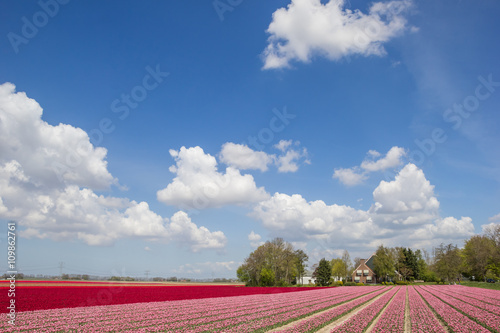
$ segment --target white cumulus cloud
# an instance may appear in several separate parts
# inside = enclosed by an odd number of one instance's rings
[[[500,221],[500,213],[498,214],[496,214],[496,215],[489,218],[488,220],[491,222],[495,222]]]
[[[259,247],[261,245],[265,243],[261,241],[261,237],[262,238],[258,233],[257,235],[254,231],[250,231],[252,232],[248,235],[249,242],[250,240],[250,245],[255,248]]]
[[[368,56],[372,55],[381,56],[386,54],[383,44],[404,32],[407,27],[405,13],[411,5],[411,1],[405,0],[401,1],[377,2],[372,4],[366,15],[359,10],[353,10],[345,9],[345,0],[331,0],[325,3],[319,0],[292,0],[287,8],[280,8],[273,13],[272,20],[267,30],[270,35],[268,39],[268,45],[263,53],[264,63],[264,69],[282,68],[289,67],[291,61],[309,62],[314,56],[321,56],[333,60],[352,55]]]
[[[377,160],[364,160],[361,165],[361,168],[367,171],[373,172],[385,170],[389,168],[393,168],[399,166],[402,162],[402,158],[407,155],[403,148],[394,146],[390,149],[384,157]],[[369,155],[376,157],[380,157],[380,153],[377,152],[373,150],[369,151]]]
[[[396,224],[420,224],[438,216],[439,202],[435,196],[434,191],[434,187],[426,178],[422,170],[413,164],[409,163],[396,175],[395,180],[389,182],[381,181],[378,187],[374,190],[373,195],[375,202],[370,209],[371,213],[376,214],[379,220],[387,223]]]
[[[391,168],[395,168],[403,164],[403,159],[406,155],[406,151],[400,147],[394,146],[389,150],[385,156],[381,157],[380,153],[374,150],[371,150],[367,153],[368,157],[362,162],[360,166],[356,166],[351,168],[339,168],[334,170],[333,178],[338,180],[346,186],[353,186],[361,184],[367,179],[369,174],[373,172],[383,171]]]
[[[42,120],[43,109],[35,100],[28,98],[24,92],[15,92],[15,86],[10,83],[5,83],[0,86],[0,160],[5,161],[17,161],[29,176],[34,185],[48,187],[63,187],[70,184],[98,189],[106,189],[116,181],[108,171],[106,158],[107,150],[101,147],[93,147],[86,132],[81,129],[65,124],[53,126]]]
[[[280,154],[268,154],[262,151],[255,151],[244,144],[237,144],[228,142],[223,145],[220,155],[220,160],[227,165],[242,170],[256,169],[263,171],[267,171],[269,165],[275,165],[280,173],[295,172],[299,170],[299,164],[310,164],[310,161],[307,159],[308,153],[306,148],[299,148],[301,142],[290,140],[282,140],[273,147],[281,152]]]
[[[220,155],[221,162],[234,167],[241,170],[254,169],[264,171],[268,171],[268,165],[274,163],[275,155],[268,155],[267,153],[259,151],[255,151],[250,148],[246,145],[228,142],[223,145]]]
[[[359,171],[359,168],[354,167],[356,168],[349,168],[345,169],[341,168],[334,171],[333,178],[338,179],[339,181],[345,185],[349,186],[353,186],[358,185],[364,182],[368,177],[363,173]]]
[[[139,238],[152,241],[175,242],[194,251],[205,249],[221,249],[227,241],[221,231],[211,232],[203,227],[198,227],[181,212],[174,214],[171,222],[152,211],[146,202],[138,202],[124,198],[99,195],[95,191],[109,186],[117,182],[107,170],[106,149],[92,146],[85,131],[63,123],[53,127],[42,120],[42,109],[36,101],[27,97],[25,93],[16,93],[14,85],[7,83],[0,86],[0,218],[17,220],[21,227],[20,236],[28,238],[46,238],[61,241],[81,240],[89,245],[110,245],[121,238]]]
[[[299,194],[289,195],[277,192],[271,198],[256,205],[250,215],[261,221],[263,226],[274,236],[281,236],[293,241],[315,241],[321,250],[336,248],[353,248],[357,251],[370,251],[382,243],[388,246],[401,246],[401,239],[411,239],[412,244],[426,246],[436,245],[443,241],[464,239],[475,233],[471,217],[463,217],[459,219],[452,217],[440,217],[439,212],[439,203],[434,192],[434,186],[427,180],[423,171],[412,164],[407,164],[390,182],[382,181],[373,192],[373,203],[369,210],[359,210],[346,205],[328,204],[321,200],[308,201]]]
[[[265,199],[269,196],[263,187],[257,188],[253,177],[250,174],[242,175],[239,170],[232,167],[227,167],[224,174],[218,171],[216,158],[205,153],[202,148],[197,146],[189,148],[182,147],[179,151],[171,150],[170,155],[175,158],[176,165],[170,167],[170,171],[177,175],[167,187],[157,192],[157,197],[159,201],[169,205],[173,205],[189,209],[200,209],[235,204],[246,204],[260,201]]]

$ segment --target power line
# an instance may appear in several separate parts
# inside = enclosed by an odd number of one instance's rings
[[[62,279],[62,273],[64,266],[64,262],[59,262],[60,275]]]

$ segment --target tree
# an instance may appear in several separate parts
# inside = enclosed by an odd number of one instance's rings
[[[321,259],[314,273],[314,275],[316,279],[316,283],[321,286],[327,286],[331,284],[331,266],[329,262],[324,258],[322,259]]]
[[[345,277],[346,273],[345,265],[341,258],[335,258],[337,259],[332,259],[330,263],[331,267],[331,275],[337,278],[337,279],[341,279]]]
[[[425,276],[428,276],[428,267],[426,259],[424,259],[423,255],[421,250],[415,250],[415,255],[417,259],[418,273],[415,277],[417,279],[422,280],[422,279],[426,280]]]
[[[260,277],[261,285],[264,286],[273,286],[275,283],[275,276],[274,272],[270,269],[266,268],[263,268],[260,273]]]
[[[475,279],[482,280],[486,278],[486,274],[489,268],[488,265],[494,265],[496,253],[496,245],[494,240],[485,236],[475,235],[465,242],[465,246],[463,250],[465,269],[465,273],[469,276],[475,276]]]
[[[305,269],[304,265],[307,260],[307,255],[302,251],[295,251],[292,245],[281,238],[276,238],[260,246],[246,258],[243,264],[237,270],[237,275],[240,280],[250,286],[286,285],[291,283],[295,279],[298,274],[299,267],[298,262],[302,265],[302,274]]]
[[[342,256],[342,260],[344,264],[346,270],[344,274],[344,278],[347,279],[352,273],[354,269],[354,267],[352,267],[352,262],[350,258],[349,252],[346,250],[345,249]]]
[[[500,223],[495,224],[489,225],[484,229],[485,236],[494,241],[498,250],[500,251]]]
[[[297,276],[302,285],[302,280],[301,280],[305,273],[306,263],[309,259],[307,254],[303,251],[303,250],[299,249],[295,251],[296,264],[295,262],[296,268]]]
[[[354,259],[354,269],[355,269],[360,265],[362,258],[356,257]]]
[[[460,276],[462,265],[462,261],[461,252],[456,245],[450,244],[447,245],[441,244],[438,248],[434,249],[435,253],[435,264],[433,265],[433,269],[438,277],[449,282],[453,281]]]
[[[379,277],[385,279],[387,283],[388,277],[393,277],[395,272],[394,261],[390,248],[386,248],[382,245],[380,245],[377,250],[375,254],[374,261],[374,266],[375,274]]]

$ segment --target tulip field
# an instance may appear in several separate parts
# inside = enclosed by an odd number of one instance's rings
[[[367,286],[324,288],[259,288],[255,289],[238,286],[210,286],[122,287],[121,292],[111,293],[111,302],[106,305],[72,305],[40,310],[21,311],[17,313],[15,326],[10,325],[5,318],[0,324],[0,332],[201,332],[301,332],[426,332],[500,332],[500,291],[490,290],[461,286],[430,285],[426,286]],[[42,295],[48,299],[50,287],[44,289],[36,288],[30,290],[37,295],[27,302],[43,303]],[[132,302],[125,302],[125,296],[119,296],[122,292],[129,297],[135,293],[125,288],[134,288],[147,295]],[[57,297],[64,297],[64,292],[75,294],[75,289],[84,287],[66,287],[58,291]],[[83,288],[86,297],[91,297],[95,290]],[[171,291],[173,298],[167,299]],[[113,298],[120,300],[114,303]],[[149,297],[149,302],[143,299]],[[52,305],[57,303],[48,301]]]

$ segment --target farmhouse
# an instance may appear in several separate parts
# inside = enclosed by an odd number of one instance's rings
[[[352,273],[352,281],[359,283],[376,283],[376,275],[374,271],[374,254],[368,259],[360,259],[360,263]]]
[[[306,271],[305,274],[299,279],[297,276],[297,283],[300,284],[304,285],[314,284],[316,279],[312,278],[313,271]]]

